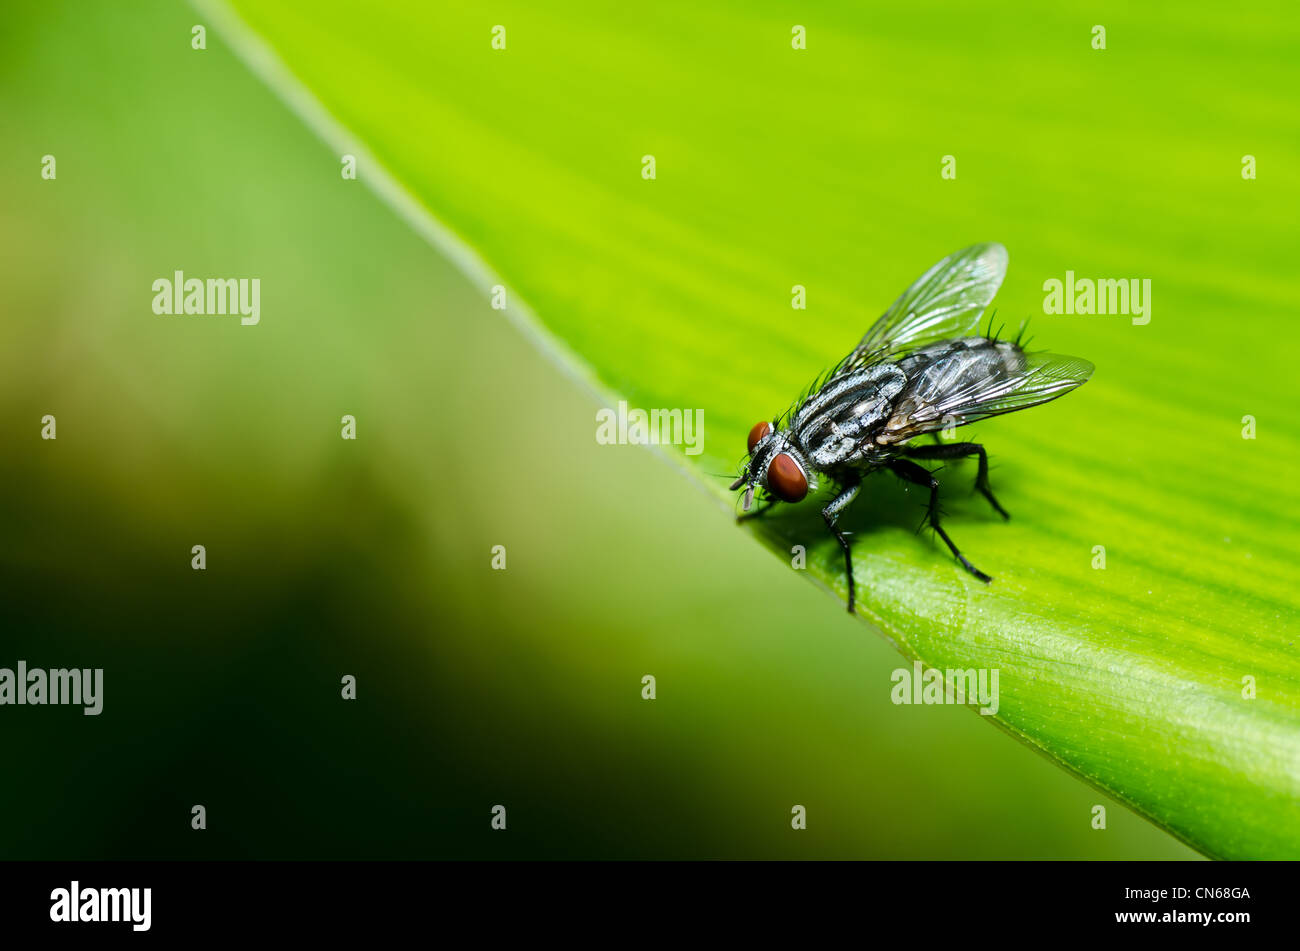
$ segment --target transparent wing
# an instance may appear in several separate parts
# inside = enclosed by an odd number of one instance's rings
[[[882,444],[902,442],[916,435],[1020,410],[1050,401],[1084,384],[1095,370],[1092,363],[1081,358],[1044,352],[1026,353],[1013,343],[975,338],[953,342],[908,356],[900,365],[909,371],[909,383],[900,394],[891,417],[875,440]]]
[[[939,261],[912,284],[867,332],[846,362],[850,367],[863,365],[871,359],[913,350],[941,340],[968,336],[975,332],[980,317],[998,291],[1006,272],[1008,257],[1006,249],[999,243],[982,243],[958,251]]]

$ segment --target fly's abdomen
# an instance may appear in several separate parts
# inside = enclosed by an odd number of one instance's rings
[[[971,337],[937,343],[908,355],[898,365],[908,379],[876,441],[882,444],[901,442],[920,432],[933,431],[948,425],[960,425],[966,421],[955,413],[950,420],[944,420],[945,408],[968,403],[974,395],[995,393],[1000,386],[1013,387],[1021,378],[1027,362],[1024,351],[1012,341],[999,341],[982,337]]]

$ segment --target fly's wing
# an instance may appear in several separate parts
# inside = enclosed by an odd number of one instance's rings
[[[1006,272],[1008,257],[1006,249],[999,243],[981,243],[954,253],[938,262],[912,284],[868,331],[845,362],[849,368],[862,366],[874,359],[897,355],[942,340],[970,336],[976,329],[980,317],[999,289]]]
[[[881,445],[903,442],[917,435],[1035,406],[1052,400],[1086,383],[1095,368],[1092,363],[1081,358],[1044,352],[1026,353],[1013,343],[975,339],[960,342],[915,371],[896,402],[890,418],[874,440]]]

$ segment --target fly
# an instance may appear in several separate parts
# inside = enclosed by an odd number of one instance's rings
[[[839,489],[822,511],[826,525],[843,549],[848,583],[848,611],[854,612],[855,592],[850,543],[836,522],[856,497],[865,476],[883,470],[930,490],[926,519],[967,572],[986,583],[992,580],[962,554],[939,522],[939,480],[916,460],[941,460],[979,456],[975,487],[1003,518],[1010,518],[989,488],[987,450],[975,442],[912,446],[912,438],[1045,403],[1081,385],[1093,374],[1093,364],[1082,358],[1024,350],[1019,342],[977,335],[980,319],[1002,283],[1008,263],[1007,250],[1001,244],[985,242],[948,255],[915,281],[867,332],[857,347],[779,418],[757,423],[748,434],[748,459],[732,490],[744,489],[743,510],[748,513],[758,490],[764,507],[742,518],[760,514],[778,502],[797,503],[817,488],[823,476]]]

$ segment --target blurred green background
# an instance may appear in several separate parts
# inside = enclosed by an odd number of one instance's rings
[[[0,517],[4,626],[0,665],[105,667],[105,711],[96,719],[71,708],[0,707],[9,779],[0,792],[0,858],[71,857],[1162,858],[1194,853],[962,708],[893,706],[888,677],[903,659],[720,517],[713,502],[649,452],[594,443],[595,406],[518,335],[465,280],[358,183],[340,179],[338,160],[209,34],[205,52],[190,50],[193,11],[173,3],[55,4],[10,11],[0,47],[0,200],[4,318],[0,325]],[[150,283],[180,267],[192,275],[261,277],[262,323],[154,316]],[[1045,133],[1069,138],[1078,117],[1045,117]],[[508,832],[488,828],[493,804],[508,806]],[[1106,832],[1090,828],[1093,803],[1110,806]],[[190,831],[192,804],[207,806],[209,829]],[[341,675],[357,676],[359,699],[339,699]],[[789,829],[793,804],[808,807],[808,831]],[[343,413],[358,418],[356,442],[338,438]],[[208,570],[190,570],[191,545],[207,546]],[[977,77],[957,77],[952,95],[978,95]],[[640,700],[641,676],[658,677],[658,700]],[[490,549],[506,545],[509,569],[490,571]],[[44,414],[58,417],[58,440],[39,439]],[[58,180],[41,180],[40,157],[57,156]]]

